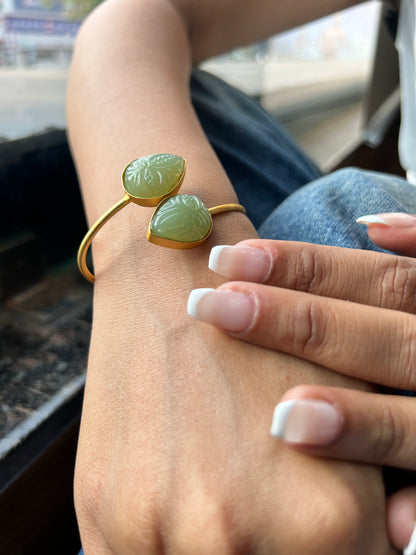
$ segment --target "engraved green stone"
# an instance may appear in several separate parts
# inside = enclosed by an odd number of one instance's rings
[[[156,154],[137,159],[130,163],[125,169],[123,173],[123,186],[126,192],[131,196],[137,198],[150,199],[156,197],[162,197],[170,193],[182,180],[185,170],[185,161],[181,156],[170,154]]]
[[[198,197],[185,194],[173,196],[162,202],[156,210],[152,218],[150,225],[150,230],[151,234],[162,239],[167,239],[178,242],[193,242],[202,240],[209,235],[212,227],[212,219],[209,211]]]

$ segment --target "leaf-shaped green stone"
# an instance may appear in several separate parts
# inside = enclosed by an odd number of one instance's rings
[[[198,197],[185,194],[171,196],[159,205],[153,216],[149,227],[150,235],[165,240],[181,243],[190,243],[204,240],[210,234],[212,227],[212,219],[209,211]]]
[[[162,198],[170,193],[182,182],[185,170],[185,161],[181,156],[170,154],[156,154],[137,159],[130,163],[125,169],[122,176],[123,186],[126,192],[131,196],[140,199]]]

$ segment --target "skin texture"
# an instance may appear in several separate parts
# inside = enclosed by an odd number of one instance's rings
[[[231,279],[240,279],[251,276],[262,284],[243,282],[229,282],[219,287],[219,291],[243,294],[250,298],[255,309],[251,318],[246,319],[246,328],[231,335],[254,344],[299,356],[350,376],[359,377],[380,385],[415,390],[416,298],[416,268],[414,244],[406,245],[415,229],[371,224],[368,234],[384,246],[387,242],[408,257],[297,243],[261,240],[240,242],[235,249],[235,256],[229,248],[218,267]],[[414,440],[416,432],[416,411],[414,398],[353,391],[347,389],[303,385],[287,391],[280,400],[317,400],[326,402],[336,409],[341,423],[321,446],[307,443],[288,443],[299,452],[314,456],[361,461],[416,471],[416,450]],[[404,548],[409,541],[416,517],[416,495],[414,486],[394,494],[388,501],[387,522],[392,543],[398,548]],[[212,303],[208,296],[201,303],[200,315],[207,315],[216,326],[221,320],[218,312],[208,310],[202,303]],[[258,254],[248,249],[260,249]],[[240,263],[244,255],[246,264]]]
[[[369,388],[361,382],[334,373],[315,364],[229,338],[209,326],[196,323],[185,313],[188,291],[202,284],[215,288],[222,280],[205,272],[209,250],[214,243],[234,242],[256,235],[249,221],[242,214],[232,213],[215,217],[214,232],[207,245],[191,252],[171,251],[146,243],[145,233],[151,213],[150,209],[129,205],[104,226],[93,242],[95,282],[93,329],[75,479],[75,502],[85,554],[222,553],[333,554],[393,554],[385,527],[384,491],[379,468],[368,465],[313,459],[275,442],[268,433],[272,408],[287,389],[301,383],[323,383],[334,386]],[[165,0],[111,0],[103,4],[84,24],[77,41],[68,90],[68,119],[70,139],[90,224],[121,197],[120,173],[133,158],[159,152],[179,153],[187,160],[188,170],[182,192],[195,193],[209,206],[236,201],[235,194],[204,135],[189,102],[188,85],[191,62],[294,24],[299,10],[303,18],[317,16],[351,3],[319,1],[301,11],[287,2],[205,2],[203,18],[196,2],[172,2]],[[233,26],[230,16],[246,11],[252,20],[237,17]],[[271,17],[278,23],[271,28]]]

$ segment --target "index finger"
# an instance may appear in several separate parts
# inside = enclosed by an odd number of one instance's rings
[[[369,251],[296,242],[256,239],[241,242],[234,246],[217,246],[212,249],[209,266],[214,271],[234,280],[256,282],[333,298],[412,313],[416,313],[416,259]]]

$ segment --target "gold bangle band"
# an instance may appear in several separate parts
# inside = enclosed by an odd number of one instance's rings
[[[196,196],[185,194],[176,194],[180,188],[184,179],[186,167],[185,159],[177,155],[167,154],[156,154],[135,160],[126,166],[122,174],[122,185],[125,193],[124,197],[95,222],[86,234],[79,247],[77,259],[79,269],[82,275],[90,282],[94,284],[94,276],[88,267],[86,259],[88,250],[94,237],[107,221],[125,206],[131,202],[143,206],[151,206],[156,207],[147,230],[147,239],[154,244],[175,249],[188,249],[195,248],[203,244],[209,236],[212,230],[212,216],[225,212],[234,211],[245,213],[244,207],[239,204],[227,204],[206,208],[203,202]]]

